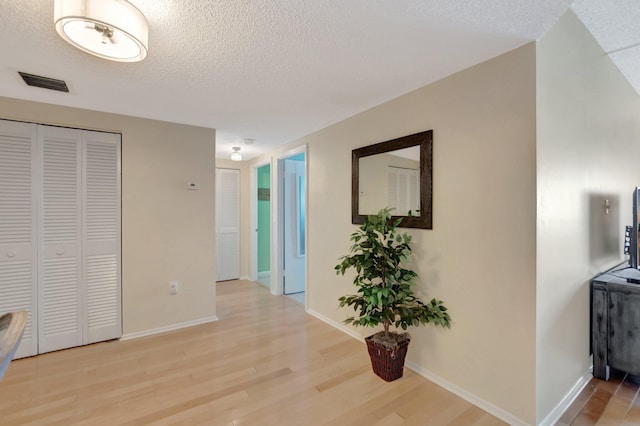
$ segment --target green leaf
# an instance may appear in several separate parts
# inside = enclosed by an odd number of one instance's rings
[[[401,218],[391,219],[391,209],[385,208],[374,215],[370,215],[358,229],[350,235],[351,244],[348,255],[341,257],[334,269],[338,275],[351,274],[352,281],[357,290],[357,294],[344,296],[338,299],[340,307],[350,307],[356,312],[349,323],[355,326],[375,326],[383,323],[405,329],[410,325],[432,324],[450,328],[451,319],[443,302],[434,298],[427,305],[417,300],[411,289],[417,279],[417,273],[405,267],[405,262],[410,261],[412,252],[410,234],[397,231]]]

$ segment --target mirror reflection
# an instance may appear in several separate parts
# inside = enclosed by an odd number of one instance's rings
[[[367,215],[376,213],[386,207],[392,208],[393,219],[401,219],[398,226],[415,228],[432,229],[432,176],[433,130],[422,132],[352,150],[352,224],[363,224]]]
[[[420,146],[415,146],[408,148],[395,150],[380,154],[359,158],[359,215],[375,214],[381,209],[387,207],[393,208],[393,216],[420,216]]]

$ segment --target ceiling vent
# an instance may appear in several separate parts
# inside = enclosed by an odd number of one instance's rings
[[[70,92],[65,81],[26,73],[22,72],[18,72],[27,85],[37,87],[58,91],[65,92]]]

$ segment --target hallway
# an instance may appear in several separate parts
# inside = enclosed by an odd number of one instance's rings
[[[217,284],[218,321],[158,335],[120,342],[113,341],[46,354],[12,362],[0,386],[0,417],[4,426],[30,423],[65,424],[119,425],[162,424],[259,425],[501,425],[501,421],[407,369],[404,378],[388,384],[372,374],[365,345],[308,314],[300,304],[285,297],[271,295],[262,285],[247,281],[228,281]]]

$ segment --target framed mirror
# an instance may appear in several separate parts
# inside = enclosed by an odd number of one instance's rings
[[[432,155],[433,149],[432,130],[418,133],[352,150],[352,224],[363,224],[367,215],[376,213],[387,206],[392,208],[393,219],[401,218],[400,227],[432,229],[432,218],[433,162]]]

